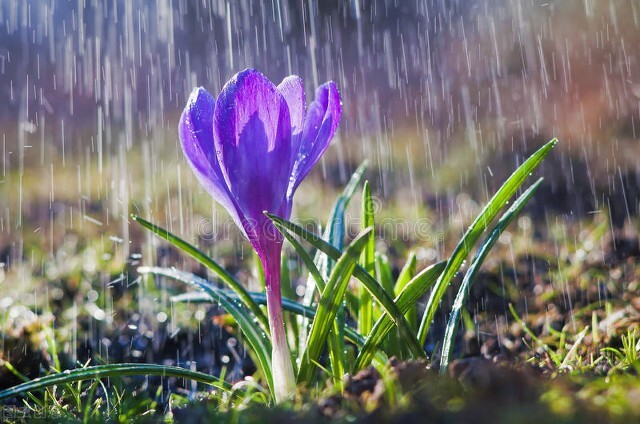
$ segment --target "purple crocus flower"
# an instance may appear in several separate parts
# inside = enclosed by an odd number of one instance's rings
[[[226,209],[254,247],[263,265],[266,282],[268,316],[273,347],[272,364],[276,400],[283,400],[295,390],[292,362],[283,325],[280,282],[280,261],[283,238],[263,212],[267,211],[288,219],[292,209],[292,198],[298,186],[327,148],[337,128],[341,113],[341,101],[335,83],[329,82],[322,85],[316,90],[315,99],[307,108],[302,80],[297,76],[288,76],[277,87],[256,69],[246,69],[235,75],[225,86],[216,101],[203,87],[193,89],[179,123],[179,135],[185,155],[200,183]]]

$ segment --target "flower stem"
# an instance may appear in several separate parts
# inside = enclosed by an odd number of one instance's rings
[[[283,319],[283,312],[281,296],[281,276],[280,251],[276,254],[268,254],[266,258],[261,258],[265,276],[268,317],[272,342],[272,369],[275,392],[275,398],[278,403],[290,398],[294,394],[296,386],[290,352],[287,341]]]

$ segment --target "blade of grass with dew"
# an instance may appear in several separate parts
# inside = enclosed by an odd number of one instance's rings
[[[394,290],[394,281],[392,273],[391,266],[389,260],[387,256],[383,254],[375,254],[375,270],[378,281],[379,281],[384,289],[391,297],[395,297]]]
[[[332,372],[331,374],[334,378],[334,383],[340,392],[343,390],[343,382],[342,377],[345,373],[346,367],[346,357],[345,353],[344,336],[346,323],[344,295],[342,296],[332,324],[333,327],[328,336],[328,348]],[[347,202],[341,202],[341,206],[336,209],[336,214],[331,221],[329,227],[329,243],[339,250],[343,248],[345,228],[344,215]],[[334,268],[334,260],[326,259],[323,267],[320,271],[323,276],[327,281]]]
[[[300,366],[298,374],[298,382],[310,383],[314,367],[313,362],[318,362],[330,330],[334,327],[336,315],[343,301],[344,294],[359,257],[367,242],[373,230],[369,228],[358,235],[337,261],[325,288],[322,293],[305,348],[300,358]],[[343,375],[338,375],[340,380]]]
[[[333,375],[344,375],[346,358],[344,354],[345,349],[344,342],[345,332],[344,319],[342,323],[338,322],[334,323],[334,331],[330,334],[329,345],[330,358],[333,370]],[[314,287],[321,293],[325,290],[325,285],[324,278],[311,258],[297,240],[286,231],[281,231],[284,236],[301,258],[306,266],[309,273],[309,278],[313,279],[315,283]],[[309,319],[305,317],[301,320],[302,330],[298,335],[300,342],[297,347],[300,353],[305,349],[304,344],[308,336]],[[342,378],[337,382],[338,388],[342,390]],[[326,273],[330,267],[324,267]]]
[[[203,292],[190,292],[172,296],[170,300],[176,303],[192,303],[196,304],[203,303],[212,303],[216,301],[207,293]],[[316,314],[315,309],[303,305],[291,299],[286,298],[282,298],[282,303],[283,309],[289,312],[306,318],[313,319]],[[347,326],[345,329],[345,339],[353,344],[359,349],[363,346],[365,339],[351,327]],[[266,295],[263,293],[253,292],[249,292],[256,303],[260,305],[266,305]],[[238,299],[237,295],[233,292],[229,291],[225,291],[230,298],[234,299]]]
[[[334,376],[334,383],[337,389],[342,392],[344,388],[344,385],[342,377],[346,374],[346,347],[344,343],[346,328],[346,319],[344,311],[344,298],[342,302],[339,306],[332,324],[333,327],[328,336],[328,344],[332,376]]]
[[[397,307],[402,313],[406,313],[418,300],[422,296],[432,287],[445,269],[445,262],[443,261],[425,268],[412,279],[395,299],[394,302]],[[352,372],[355,373],[369,364],[372,360],[378,347],[382,342],[386,336],[394,327],[394,322],[389,313],[385,313],[377,320],[358,355]]]
[[[368,335],[371,330],[373,323],[373,305],[371,296],[366,289],[360,287],[358,291],[359,299],[357,320],[359,333],[364,336]],[[365,181],[363,190],[361,220],[361,229],[375,226],[374,207],[370,189],[369,182]],[[375,271],[375,233],[369,240],[362,253],[360,261],[361,266],[372,276]]]
[[[391,298],[395,298],[394,289],[394,281],[390,264],[388,259],[385,254],[376,253],[375,258],[375,270],[377,279],[381,284],[384,290],[388,293]],[[403,345],[399,339],[399,333],[396,331],[391,331],[385,338],[383,342],[383,350],[389,354],[389,356],[396,356],[400,358],[404,358],[403,351]],[[373,314],[377,321],[383,313],[379,308],[374,308]]]
[[[345,212],[352,199],[366,169],[367,163],[365,160],[356,170],[345,187],[341,196],[337,199],[336,204],[332,211],[326,230],[327,239],[329,243],[339,250],[343,249],[345,234]],[[346,316],[345,311],[347,304],[344,299],[337,312],[332,331],[329,337],[329,353],[333,375],[341,376],[333,380],[340,391],[343,387],[343,382],[342,377],[345,373],[346,369],[346,351],[344,343],[344,336],[346,324]],[[324,259],[323,264],[320,268],[321,274],[326,280],[332,271],[334,262],[324,254]]]
[[[101,365],[64,371],[28,381],[4,390],[0,391],[0,401],[31,392],[62,384],[95,379],[138,375],[172,377],[193,380],[227,391],[231,389],[231,385],[211,375],[178,367],[155,364],[131,363]]]
[[[170,243],[180,250],[188,254],[217,275],[227,286],[237,293],[241,300],[251,312],[255,315],[263,330],[268,335],[269,333],[269,327],[267,318],[263,311],[252,301],[245,288],[230,275],[225,269],[203,252],[194,246],[163,228],[156,225],[132,213],[131,217],[133,220]]]
[[[14,375],[25,383],[30,382],[29,378],[24,375],[18,370],[8,361],[4,360],[2,365]],[[26,392],[27,396],[37,405],[42,408],[44,406],[43,402],[30,392]]]
[[[414,252],[410,252],[408,259],[399,274],[393,287],[394,298],[401,293],[403,288],[407,285],[416,274],[417,260],[416,256]],[[413,304],[404,315],[412,330],[417,332],[417,308],[415,304]],[[396,330],[389,335],[389,339],[395,337],[398,341],[399,356],[403,358],[409,357],[407,350],[401,342],[399,332]]]
[[[305,266],[310,278],[313,278],[314,282],[314,287],[317,287],[320,292],[324,291],[325,284],[324,280],[321,274],[316,265],[304,248],[289,232],[285,231],[281,231],[281,232],[285,238],[294,249],[298,255],[302,260]]]
[[[454,250],[448,262],[445,270],[432,290],[422,317],[418,335],[419,342],[423,345],[426,341],[430,326],[444,294],[466,258],[482,234],[509,200],[517,191],[526,179],[538,166],[544,158],[557,143],[557,139],[554,138],[531,155],[521,166],[517,168],[494,195],[469,227],[464,235]]]
[[[295,298],[295,293],[292,286],[291,273],[290,265],[287,258],[284,254],[281,258],[281,267],[282,271],[281,284],[281,297],[288,298]]]
[[[515,321],[520,325],[523,330],[531,339],[536,345],[544,350],[548,354],[549,358],[553,361],[556,366],[560,366],[562,359],[559,355],[550,348],[548,344],[545,343],[540,339],[534,333],[521,318],[517,313],[510,302],[508,306],[511,314]]]
[[[295,298],[295,293],[292,286],[290,265],[286,255],[283,251],[281,258],[281,298]],[[292,350],[292,355],[297,357],[297,345],[298,347],[300,342],[298,339],[300,334],[298,321],[296,315],[289,314],[283,318],[285,318],[286,324],[290,330],[286,333],[289,341],[289,345],[295,347]]]
[[[589,330],[588,324],[578,335],[575,341],[570,349],[567,353],[562,362],[559,368],[561,370],[571,367],[571,361],[576,358],[579,346],[581,345],[585,337]]]
[[[56,371],[61,371],[61,366],[57,350],[57,346],[54,339],[54,334],[53,329],[49,326],[45,324],[44,328],[45,337],[47,342],[48,348],[48,352],[53,361],[53,365]]]
[[[333,328],[328,337],[328,349],[332,371],[331,375],[334,376],[334,382],[338,390],[342,391],[343,387],[342,377],[345,373],[346,365],[344,338],[345,317],[344,308],[341,303],[336,313],[335,318],[332,323]],[[343,248],[345,228],[344,215],[347,206],[353,194],[351,193],[347,198],[343,194],[338,198],[335,206],[332,210],[325,234],[329,243],[339,250]],[[327,280],[332,272],[334,266],[334,262],[324,254],[319,262],[319,270],[323,278]],[[316,286],[321,296],[324,290],[321,292]]]
[[[338,250],[342,249],[344,237],[344,214],[362,178],[367,166],[367,161],[364,161],[352,175],[348,183],[332,208],[327,226],[324,233],[326,240]],[[346,319],[343,306],[338,312],[333,331],[329,341],[329,352],[334,375],[344,375],[345,365],[346,360],[344,343],[343,343]],[[318,250],[314,262],[322,275],[323,279],[327,279],[332,270],[332,259]],[[314,283],[316,279],[310,275],[307,281],[305,296],[303,303],[308,306],[312,305],[316,289],[322,291]],[[309,324],[307,320],[302,320],[302,332],[301,339],[306,340]],[[341,378],[337,385],[342,386]]]
[[[354,195],[356,190],[362,179],[368,165],[368,161],[364,160],[358,167],[351,177],[340,196],[336,200],[330,213],[328,222],[323,234],[325,240],[330,240],[332,228],[341,209],[343,214]],[[314,295],[316,289],[315,282],[311,277],[308,280],[303,304],[309,307],[312,303]],[[315,253],[314,262],[320,271],[325,267],[328,256],[320,250]]]
[[[325,237],[329,243],[339,250],[342,249],[345,234],[344,213],[353,195],[364,170],[362,166],[356,172],[342,194],[338,198],[331,212],[325,232]],[[333,330],[329,338],[329,353],[333,375],[344,375],[346,359],[344,341],[344,330],[346,319],[343,306],[337,312]],[[316,255],[315,264],[319,270],[323,280],[327,279],[332,270],[333,261],[324,254]],[[317,285],[316,277],[310,274],[307,283],[307,289],[304,303],[312,306],[315,291],[322,292],[322,287]],[[306,341],[309,324],[308,320],[302,320],[304,333],[300,339]],[[342,378],[335,381],[341,390]],[[304,346],[300,346],[301,351]]]
[[[417,255],[412,251],[409,256],[396,281],[394,288],[394,293],[397,297],[407,285],[414,277],[416,275],[417,267]],[[405,314],[407,321],[413,330],[417,332],[417,308],[414,303]]]
[[[228,312],[236,321],[244,338],[247,342],[256,359],[256,366],[266,380],[271,391],[273,393],[273,383],[271,369],[271,344],[267,336],[251,315],[248,310],[243,307],[244,297],[240,302],[227,296],[223,291],[202,278],[193,274],[169,268],[151,267],[140,267],[137,271],[141,274],[148,274],[164,276],[198,288],[206,292]]]
[[[478,272],[486,257],[504,231],[512,221],[521,211],[524,206],[531,198],[542,182],[542,177],[532,185],[520,196],[500,219],[490,234],[481,245],[464,277],[454,302],[448,323],[446,327],[442,350],[440,365],[440,371],[445,372],[451,359],[452,351],[452,346],[456,336],[461,312],[466,304],[470,288],[473,283]]]
[[[411,251],[408,257],[406,262],[399,274],[394,287],[394,292],[396,296],[400,294],[408,284],[415,276],[417,269],[417,257],[415,252]]]
[[[47,343],[49,356],[53,359],[53,370],[56,372],[60,372],[62,368],[61,367],[59,357],[57,350],[57,346],[54,339],[54,333],[52,328],[47,325],[45,325],[43,329]],[[82,402],[80,394],[80,387],[79,389],[80,382],[78,382],[78,388],[75,388],[69,384],[66,384],[67,390],[70,391],[76,404],[76,408],[80,411]]]
[[[414,334],[411,330],[403,314],[398,308],[391,297],[385,291],[377,280],[376,280],[361,267],[357,264],[352,276],[360,281],[371,295],[374,301],[378,303],[383,310],[390,316],[393,323],[398,326],[401,333],[403,342],[407,345],[414,358],[425,358],[426,354],[419,344]],[[276,226],[284,231],[290,231],[308,242],[318,249],[325,253],[335,260],[340,257],[340,252],[317,235],[289,221],[283,219],[275,215],[267,213],[267,216],[273,221]]]
[[[97,381],[92,383],[88,391],[87,400],[82,413],[83,417],[83,424],[88,423],[92,414],[92,410],[91,409],[92,405],[92,401],[95,395],[96,388],[98,387]]]

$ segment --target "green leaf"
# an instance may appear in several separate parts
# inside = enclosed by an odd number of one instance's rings
[[[203,290],[219,303],[236,321],[244,338],[248,344],[256,358],[256,366],[265,378],[267,382],[272,394],[274,393],[271,369],[271,344],[268,338],[260,326],[254,319],[247,309],[243,308],[244,297],[239,301],[230,297],[223,291],[202,278],[193,274],[169,268],[149,267],[140,267],[137,271],[141,274],[151,274],[164,276],[198,288]],[[255,304],[252,298],[251,302]],[[244,293],[248,296],[248,292]]]
[[[333,245],[334,240],[340,240],[340,244],[344,238],[344,229],[337,232],[336,225],[344,223],[343,215],[351,200],[354,195],[356,190],[362,179],[368,165],[368,163],[365,159],[359,166],[353,174],[332,208],[324,233],[324,239]],[[319,250],[315,254],[314,262],[316,266],[321,272],[325,279],[330,272],[329,267],[329,259],[325,253]],[[303,303],[308,306],[312,304],[316,288],[315,284],[315,278],[311,275],[307,282],[307,284],[304,301]],[[342,244],[334,247],[341,251]]]
[[[380,282],[382,286],[385,290],[390,296],[394,296],[394,282],[390,263],[388,258],[383,254],[376,254],[375,257],[375,269],[377,278]]]
[[[418,300],[422,296],[432,287],[445,268],[445,262],[443,261],[426,268],[416,275],[405,287],[400,294],[396,297],[394,301],[401,313],[406,313]],[[377,348],[387,335],[393,328],[393,322],[388,314],[384,314],[378,319],[366,340],[357,358],[353,371],[354,373],[360,370],[369,364],[373,358]]]
[[[328,338],[329,355],[334,383],[339,390],[343,390],[343,384],[342,377],[345,373],[346,365],[345,348],[344,344],[345,320],[344,306],[339,306],[332,324],[333,328]],[[345,219],[344,214],[350,199],[341,195],[332,211],[326,231],[329,243],[339,250],[343,248],[345,229]],[[323,257],[319,263],[320,267],[320,272],[324,279],[328,279],[333,270],[334,262],[324,254]]]
[[[281,254],[281,298],[295,298],[295,293],[292,285],[290,265],[286,254]],[[297,354],[297,347],[300,343],[299,336],[300,336],[299,325],[297,318],[298,317],[290,314],[284,317],[285,321],[285,328],[290,329],[286,334],[289,340],[289,345],[295,347],[294,353],[295,351]]]
[[[458,272],[462,264],[482,234],[501,210],[520,187],[528,176],[532,173],[558,141],[553,139],[542,147],[527,159],[505,182],[490,200],[470,226],[454,250],[443,273],[436,284],[429,297],[426,308],[423,314],[418,334],[418,338],[421,344],[425,343],[430,326],[444,294]]]
[[[520,196],[500,219],[490,234],[481,245],[472,262],[464,278],[454,302],[443,340],[443,345],[440,366],[440,371],[445,372],[451,359],[452,349],[452,345],[456,336],[460,315],[467,300],[470,288],[473,283],[478,272],[487,255],[498,240],[500,236],[507,227],[519,213],[541,184],[543,178],[541,178],[531,186]]]
[[[396,296],[402,292],[402,291],[414,277],[416,273],[417,267],[417,257],[414,251],[411,251],[407,260],[399,275],[394,288],[394,292]]]
[[[131,214],[132,219],[162,238],[166,240],[177,248],[188,254],[203,265],[213,272],[242,299],[244,304],[255,316],[265,333],[269,335],[269,327],[267,318],[263,311],[253,302],[246,289],[229,274],[225,269],[203,252],[194,246],[163,228],[156,225],[138,216]]]
[[[519,316],[510,302],[508,306],[511,314],[515,320],[521,327],[524,331],[538,347],[544,350],[557,367],[561,366],[562,360],[562,356],[557,352],[562,352],[562,347],[557,351],[555,351],[549,347],[550,346],[536,336],[536,335]]]
[[[415,252],[411,251],[406,263],[399,275],[394,288],[394,292],[397,297],[402,291],[416,274],[417,268],[417,258]],[[417,331],[417,307],[413,304],[405,314],[405,316],[413,331]]]
[[[375,279],[361,267],[357,265],[352,275],[359,280],[365,287],[372,297],[386,313],[390,315],[392,320],[398,327],[402,337],[403,341],[407,346],[411,353],[416,358],[424,358],[426,355],[409,326],[406,320],[392,299]],[[302,238],[335,260],[340,257],[340,252],[317,235],[293,223],[278,217],[275,215],[267,213],[267,215],[282,232],[290,231]]]
[[[344,310],[343,298],[339,305],[334,318],[331,323],[332,329],[328,337],[328,345],[332,372],[331,374],[334,378],[334,383],[338,390],[342,391],[344,387],[342,376],[346,375],[346,350],[344,342],[346,330],[346,322]]]
[[[391,298],[395,297],[394,290],[394,281],[390,264],[388,258],[383,254],[375,254],[375,270],[377,279],[381,284],[384,290],[388,293]],[[396,331],[391,331],[383,342],[383,350],[390,356],[396,356],[404,359],[403,350],[403,345],[399,340],[399,333]],[[382,313],[379,308],[375,308],[373,312],[375,318],[378,319]]]
[[[287,311],[303,317],[313,319],[316,314],[315,309],[303,305],[293,300],[286,298],[282,298],[282,303],[283,309]],[[211,303],[216,301],[207,293],[203,292],[190,292],[170,297],[172,302],[189,303]],[[364,345],[364,338],[352,328],[347,326],[345,329],[345,339],[360,348]],[[249,292],[251,296],[258,305],[266,305],[266,295],[263,293],[253,292]],[[234,299],[239,299],[235,293],[225,289],[225,294]]]
[[[182,378],[192,380],[227,391],[232,388],[229,384],[211,375],[178,367],[154,364],[124,363],[120,364],[101,365],[64,371],[31,380],[7,389],[0,391],[0,400],[8,399],[22,394],[47,388],[56,385],[94,379],[140,375]]]
[[[361,180],[367,165],[366,160],[356,170],[332,209],[325,231],[325,237],[329,243],[339,250],[343,247],[345,228],[345,219],[344,214]],[[329,339],[329,353],[333,376],[338,376],[335,381],[337,388],[342,389],[342,375],[344,375],[346,358],[345,354],[344,337],[346,317],[344,311],[345,307],[341,306],[337,312],[333,330]],[[315,262],[324,280],[332,271],[333,261],[324,254],[318,252]],[[304,303],[308,306],[312,304],[316,289],[321,293],[323,287],[312,284],[318,280],[311,274],[308,280]],[[303,320],[302,326],[306,333],[309,323]]]
[[[307,290],[314,290],[314,286],[320,292],[324,291],[325,285],[324,279],[314,262],[296,239],[289,233],[283,230],[283,234],[303,261],[309,273],[309,278],[314,280],[315,284],[311,285],[307,282]],[[336,327],[330,340],[331,364],[335,375],[344,375],[344,355],[338,352],[344,352],[344,344],[335,339],[339,338],[343,341],[345,334],[345,329],[341,331],[336,322]],[[309,319],[303,318],[300,326],[301,330],[298,335],[299,339],[298,349],[300,353],[305,349],[305,345],[308,335]],[[339,389],[342,389],[342,380],[337,381]],[[324,267],[325,272],[328,267]]]
[[[289,263],[287,259],[286,255],[282,255],[281,260],[281,296],[284,297],[294,298],[295,294],[292,284],[291,275],[291,271]]]
[[[359,333],[365,336],[368,335],[371,330],[373,323],[373,305],[371,295],[363,288],[359,289],[358,327]],[[365,181],[363,192],[361,218],[362,219],[361,228],[373,227],[375,224],[375,214],[373,200],[371,194],[369,182]],[[361,256],[360,264],[369,274],[373,275],[375,271],[375,234],[369,240]]]
[[[346,199],[347,205],[354,195],[359,185],[366,170],[368,165],[368,161],[364,160],[353,173],[349,181],[343,190],[342,197]]]
[[[291,245],[302,260],[309,274],[310,278],[312,278],[314,282],[314,287],[318,288],[320,292],[324,290],[325,284],[324,280],[318,269],[316,265],[304,248],[289,232],[284,231],[282,233],[286,239]]]
[[[313,321],[305,349],[300,359],[300,366],[298,376],[298,382],[309,383],[314,369],[314,362],[318,362],[330,331],[334,327],[336,315],[342,303],[347,286],[361,252],[371,234],[371,229],[367,229],[358,236],[347,248],[343,254],[338,260],[323,292],[322,292],[316,315]]]

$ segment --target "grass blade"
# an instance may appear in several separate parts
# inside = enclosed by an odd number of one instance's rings
[[[444,294],[471,250],[482,234],[499,212],[520,187],[524,181],[537,167],[558,141],[554,139],[544,145],[527,159],[503,184],[472,223],[454,250],[443,273],[432,291],[423,314],[418,335],[418,339],[421,344],[425,343],[430,326]]]
[[[335,319],[332,320],[332,329],[328,337],[328,344],[332,374],[334,377],[334,383],[340,392],[344,389],[342,377],[346,374],[346,361],[345,346],[344,342],[346,330],[346,322],[344,310],[344,300],[342,300],[339,305],[335,315]],[[344,298],[344,292],[342,297]]]
[[[493,247],[503,232],[517,215],[539,187],[542,181],[542,177],[531,186],[520,196],[500,219],[490,234],[485,240],[478,250],[465,276],[455,299],[445,333],[443,344],[440,366],[440,371],[445,372],[451,358],[452,350],[452,346],[456,336],[459,321],[462,310],[467,301],[469,291],[481,266],[489,252]]]
[[[558,367],[561,365],[562,361],[561,355],[557,352],[551,349],[549,345],[539,338],[536,335],[519,316],[510,302],[508,306],[510,312],[512,316],[526,334],[530,337],[532,341],[548,355],[550,360]]]
[[[368,161],[364,160],[353,173],[349,181],[343,190],[342,196],[347,201],[347,207],[349,202],[354,195],[356,190],[360,183],[368,165]]]
[[[394,286],[395,286],[391,269],[391,265],[387,256],[383,254],[377,254],[375,257],[375,270],[377,279],[381,284],[384,289],[390,296],[394,296]]]
[[[338,196],[330,213],[328,222],[324,232],[324,238],[332,244],[336,237],[331,235],[336,233],[334,226],[339,222],[344,222],[343,215],[351,200],[354,195],[356,190],[362,179],[368,165],[368,163],[365,159],[358,167],[351,177],[340,196]],[[314,262],[325,278],[329,275],[327,271],[329,257],[323,252],[318,250],[314,258]],[[307,281],[304,304],[308,306],[312,304],[316,288],[314,281],[311,277]],[[344,229],[339,240],[344,240]],[[340,250],[342,246],[335,246]]]
[[[288,259],[286,254],[281,254],[281,298],[295,298],[295,293],[292,284],[291,275],[291,271]],[[285,320],[285,328],[289,327],[289,331],[285,333],[289,342],[289,346],[293,346],[292,355],[294,358],[298,354],[297,349],[301,342],[299,339],[300,335],[298,317],[292,314],[288,314],[283,317]]]
[[[208,294],[226,310],[236,321],[244,338],[247,342],[256,358],[256,364],[259,370],[265,378],[272,393],[274,393],[271,369],[271,343],[266,335],[247,310],[242,306],[243,298],[240,302],[227,296],[225,292],[211,284],[207,281],[193,274],[168,268],[150,267],[140,267],[137,271],[141,274],[148,274],[165,276],[198,288],[204,291]]]
[[[356,278],[363,284],[372,297],[391,318],[392,322],[398,326],[400,332],[404,343],[406,344],[414,358],[424,358],[426,355],[409,326],[404,316],[392,299],[375,279],[357,264],[352,276]],[[302,238],[335,260],[340,257],[340,252],[317,235],[295,224],[271,214],[267,214],[277,227],[282,229],[282,231],[288,230]]]
[[[163,228],[156,225],[138,216],[131,214],[133,220],[167,241],[182,251],[188,254],[217,275],[227,286],[237,293],[240,298],[245,305],[255,316],[265,333],[269,335],[269,327],[267,318],[263,311],[253,302],[246,289],[229,274],[225,269],[203,252],[194,246]]]
[[[346,361],[344,341],[344,335],[346,322],[342,296],[341,301],[336,312],[334,321],[332,320],[332,330],[328,336],[328,346],[332,375],[334,378],[334,383],[341,392],[343,388],[342,376],[345,374],[346,365]],[[339,250],[343,248],[345,229],[345,218],[344,214],[351,197],[340,196],[336,205],[332,212],[330,220],[327,229],[329,243]],[[322,276],[328,280],[330,275],[333,271],[334,261],[324,255],[324,259],[321,263],[320,271]],[[326,288],[319,292],[323,295]]]
[[[426,268],[419,273],[407,284],[400,294],[396,297],[394,301],[401,313],[406,313],[415,303],[425,293],[432,287],[445,268],[445,262],[443,261]],[[393,328],[394,323],[388,314],[384,314],[377,320],[365,342],[357,358],[354,366],[353,373],[357,372],[369,364],[374,357],[377,348],[387,335]]]
[[[318,362],[330,330],[334,327],[336,315],[342,303],[347,286],[362,250],[371,234],[371,229],[367,229],[358,236],[349,246],[338,260],[322,294],[315,317],[313,321],[305,349],[300,359],[300,366],[298,376],[298,382],[310,382],[314,366],[314,362]]]
[[[390,297],[394,298],[394,281],[390,263],[385,254],[375,254],[375,274],[377,279]],[[388,353],[389,356],[396,356],[400,358],[404,358],[403,351],[403,345],[399,339],[399,334],[397,331],[393,331],[388,334],[383,342],[383,350]],[[382,314],[378,307],[373,312],[375,319],[379,319]]]
[[[394,287],[394,292],[396,296],[400,294],[404,289],[412,280],[415,276],[417,269],[417,257],[414,251],[411,251],[407,260],[404,266],[400,272]]]
[[[364,161],[355,171],[331,210],[330,216],[324,234],[329,243],[339,250],[343,247],[345,229],[344,214],[362,178],[367,166],[367,161]],[[340,376],[344,374],[346,361],[344,344],[345,320],[344,305],[338,311],[334,327],[329,340],[331,365],[333,371],[332,375]],[[314,261],[324,281],[327,279],[333,268],[333,260],[319,250]],[[321,294],[322,288],[313,283],[318,280],[311,274],[307,281],[304,304],[308,306],[312,305],[316,290]],[[307,339],[308,320],[303,320],[302,325],[303,333],[300,338]],[[341,378],[335,382],[341,388],[342,382]]]
[[[318,269],[316,265],[304,248],[289,232],[283,231],[282,233],[287,241],[289,242],[303,262],[309,274],[309,277],[313,279],[315,288],[316,286],[321,293],[324,290],[325,284],[324,280]]]
[[[358,323],[358,332],[364,336],[368,335],[371,330],[373,323],[373,306],[371,296],[362,286],[359,290]],[[363,190],[362,209],[362,220],[361,229],[375,226],[373,198],[372,198],[368,181],[365,181]],[[369,240],[362,253],[360,261],[361,266],[370,274],[375,273],[375,234]]]
[[[417,257],[415,252],[411,252],[404,266],[399,275],[394,288],[394,292],[396,296],[400,294],[417,273]],[[405,316],[413,331],[417,331],[417,308],[414,303],[405,314]]]
[[[307,318],[313,319],[316,314],[315,309],[303,305],[293,300],[286,298],[282,298],[282,306],[285,311]],[[171,302],[194,303],[211,303],[216,301],[210,295],[204,292],[192,292],[185,293],[171,297]],[[345,339],[353,344],[360,349],[363,346],[365,339],[352,328],[348,326],[345,329]],[[266,295],[263,293],[253,292],[249,292],[256,303],[260,305],[266,305]],[[229,291],[225,291],[230,298],[238,299],[237,295],[233,292]]]
[[[227,391],[231,389],[231,385],[211,375],[178,367],[154,364],[130,363],[93,366],[65,371],[34,379],[4,390],[0,391],[0,401],[30,392],[44,389],[56,385],[94,379],[139,375],[144,376],[157,376],[182,378],[192,380]]]
[[[345,350],[344,344],[345,328],[344,312],[339,311],[338,316],[334,325],[334,331],[330,334],[329,345],[330,357],[332,369],[332,375],[341,376],[336,378],[336,384],[341,390],[342,386],[342,376],[345,372],[345,366],[346,358],[344,354]],[[309,279],[316,283],[312,286],[307,283],[307,290],[323,292],[325,288],[324,278],[320,271],[305,250],[291,234],[286,231],[282,231],[283,235],[296,251],[303,261],[309,273]],[[301,320],[301,327],[304,331],[299,334],[300,341],[299,350],[303,351],[305,347],[302,343],[306,342],[309,320],[305,318]],[[330,272],[331,264],[326,259],[319,262],[325,274]],[[330,237],[331,241],[335,236],[334,229],[338,227],[343,228],[338,231],[343,238],[344,231],[343,225],[331,226]],[[333,244],[342,245],[342,239],[333,240]],[[343,223],[343,214],[339,222]]]

